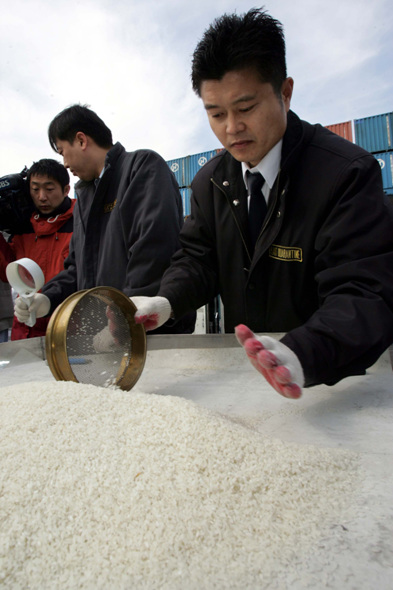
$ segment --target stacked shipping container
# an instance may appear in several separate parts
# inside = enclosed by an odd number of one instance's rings
[[[217,154],[221,150],[219,149],[208,151],[167,161],[168,165],[174,174],[179,185],[183,203],[183,211],[185,217],[190,214],[190,209],[191,183],[195,175],[206,162]]]
[[[393,112],[383,114],[360,119],[353,120],[353,132],[352,129],[352,121],[334,125],[327,126],[327,128],[348,140],[352,141],[353,134],[355,143],[363,148],[373,154],[380,164],[382,176],[383,186],[385,193],[393,197]]]
[[[384,189],[387,194],[393,196],[393,125],[393,112],[388,113],[356,120],[354,121],[355,129],[355,142],[374,155],[380,163]]]
[[[340,136],[352,142],[353,142],[352,122],[351,121],[347,121],[347,122],[330,125],[326,126],[326,128]]]
[[[183,213],[186,218],[190,213],[191,182],[196,174],[201,168],[205,164],[221,150],[217,149],[167,161],[168,165],[174,174],[179,185],[183,204]],[[224,332],[222,321],[222,305],[220,297],[216,297],[208,304],[197,310],[197,319],[194,333],[219,333]]]
[[[356,119],[354,122],[356,143],[371,153],[378,153],[393,150],[392,137],[392,131],[393,112],[361,119]]]
[[[385,193],[393,199],[393,151],[387,151],[373,154],[378,161],[381,167],[383,185]]]

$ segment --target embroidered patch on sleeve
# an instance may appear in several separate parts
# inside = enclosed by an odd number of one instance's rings
[[[269,255],[270,257],[278,260],[292,262],[292,261],[299,262],[303,262],[303,253],[301,248],[295,247],[289,247],[272,244],[269,249]]]
[[[117,199],[111,203],[105,204],[104,207],[104,213],[108,213],[112,211],[115,207],[116,205]]]

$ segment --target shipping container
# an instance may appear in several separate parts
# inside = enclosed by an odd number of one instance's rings
[[[189,159],[186,180],[189,180],[185,185],[190,186],[193,179],[197,172],[202,168],[204,164],[218,153],[217,150],[211,150],[213,151],[204,152],[196,154],[189,156]]]
[[[327,129],[349,141],[353,142],[352,123],[352,121],[347,121],[347,122],[329,125],[326,126]]]
[[[187,157],[179,158],[167,161],[168,166],[174,174],[177,181],[180,187],[184,187],[188,185],[186,181],[186,176],[189,174],[186,172],[187,166]]]
[[[393,195],[393,151],[389,152],[384,152],[373,154],[380,164],[382,176],[383,186],[384,190],[386,194]]]
[[[354,119],[355,139],[355,143],[372,153],[378,153],[393,150],[393,139],[392,134],[393,130],[392,126],[393,120],[393,112],[378,115],[361,119]]]
[[[191,190],[189,187],[185,187],[180,189],[181,199],[182,197],[183,211],[183,216],[185,217],[189,215],[191,211],[190,210],[190,204]]]
[[[195,175],[206,162],[217,154],[221,150],[217,149],[211,151],[199,153],[193,155],[166,161],[168,165],[174,174],[178,183],[180,188],[185,187],[189,187]]]

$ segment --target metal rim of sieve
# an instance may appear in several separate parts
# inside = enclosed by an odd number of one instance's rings
[[[108,304],[114,303],[121,311],[127,321],[132,347],[132,354],[127,362],[123,363],[116,379],[115,385],[126,391],[130,390],[136,383],[140,377],[144,367],[146,358],[146,333],[143,325],[136,324],[134,318],[136,307],[124,293],[114,287],[96,287],[91,289],[79,291],[71,295],[56,308],[49,321],[46,332],[45,343],[47,361],[50,369],[56,380],[79,382],[69,362],[67,347],[67,330],[73,312],[84,297],[93,296]]]

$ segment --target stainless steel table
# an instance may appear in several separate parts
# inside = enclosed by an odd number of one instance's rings
[[[391,590],[393,584],[393,376],[390,352],[386,352],[365,376],[347,378],[333,387],[319,386],[305,390],[300,400],[287,400],[278,395],[251,366],[233,335],[193,335],[189,336],[162,336],[148,337],[148,352],[145,367],[140,379],[132,391],[180,396],[233,417],[271,437],[303,444],[347,449],[359,453],[365,473],[362,492],[365,500],[356,518],[352,519],[343,539],[338,544],[337,537],[326,538],[316,547],[303,575],[292,581],[290,570],[282,587],[294,590],[316,589],[309,583],[314,574],[320,581],[319,588],[370,590]],[[0,386],[33,381],[46,381],[54,379],[45,361],[45,349],[43,339],[34,339],[30,341],[0,344]],[[303,567],[300,556],[299,569]]]

